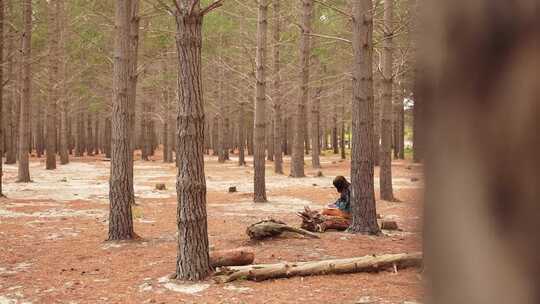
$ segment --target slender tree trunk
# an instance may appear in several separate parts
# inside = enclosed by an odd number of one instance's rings
[[[265,139],[266,117],[266,62],[267,50],[266,46],[267,40],[267,23],[268,25],[267,15],[268,5],[267,0],[259,0],[258,15],[257,38],[256,67],[256,80],[257,78],[254,124],[255,125],[254,134],[255,139],[254,144],[254,202],[266,202],[265,167]]]
[[[380,131],[381,123],[381,101],[378,95],[374,99],[374,117],[372,120],[374,125],[373,130],[374,128],[373,145],[373,157],[375,166],[379,166],[380,164],[381,134],[381,129]]]
[[[218,115],[218,161],[219,163],[223,163],[226,161],[225,154],[225,137],[224,122],[223,113],[219,113]]]
[[[384,0],[384,31],[382,67],[383,81],[382,105],[381,136],[382,141],[380,159],[380,196],[382,200],[393,201],[394,199],[392,183],[392,134],[393,92],[393,27],[394,19],[393,15],[394,0]]]
[[[300,62],[301,66],[300,85],[300,94],[297,106],[296,119],[293,148],[293,153],[291,165],[291,177],[304,177],[304,151],[306,116],[306,108],[309,101],[309,69],[311,48],[310,47],[311,22],[313,10],[313,0],[301,0],[302,6],[302,31],[300,41]]]
[[[281,27],[281,17],[280,0],[273,0],[274,23],[272,28],[273,44],[273,67],[274,77],[273,81],[274,91],[273,101],[274,111],[274,172],[278,174],[283,174],[283,152],[282,143],[283,139],[282,132],[282,111],[281,88],[281,79],[280,70],[281,66],[280,61],[280,47],[281,39],[280,35]]]
[[[270,161],[274,161],[274,140],[274,136],[273,132],[274,128],[273,119],[272,115],[266,115],[269,116],[266,125],[267,135],[266,133],[267,160]],[[266,110],[266,113],[269,113],[271,109],[270,108]]]
[[[129,93],[130,71],[130,34],[131,0],[120,0],[116,2],[115,15],[115,29],[116,27],[113,87],[112,131],[110,187],[109,196],[110,202],[109,225],[108,240],[123,240],[135,238],[133,226],[132,208],[133,200],[133,187],[130,183],[129,168],[131,164],[132,150],[130,135],[131,124],[129,119],[130,107]]]
[[[31,113],[33,108],[35,109],[34,114],[35,116],[34,121],[36,121],[35,134],[35,139],[34,143],[35,145],[36,155],[39,159],[43,156],[45,147],[44,132],[44,125],[45,113],[44,109],[47,105],[41,100],[37,108],[31,106]],[[30,153],[32,153],[32,146],[29,147]]]
[[[105,134],[104,138],[105,144],[104,142],[105,156],[107,158],[111,158],[111,149],[112,131],[111,118],[106,118],[105,123],[105,131],[104,129]]]
[[[344,160],[346,159],[346,147],[345,142],[346,140],[345,135],[346,137],[345,120],[346,120],[345,115],[345,85],[344,83],[342,90],[341,114],[340,143],[341,159]]]
[[[95,155],[99,155],[100,154],[99,137],[100,139],[99,132],[100,112],[99,110],[95,113],[94,126],[94,139],[93,143],[94,149],[94,153]]]
[[[87,155],[89,156],[93,156],[94,154],[94,149],[93,144],[94,146],[94,141],[93,139],[95,134],[93,134],[93,123],[92,114],[90,110],[88,108],[87,115],[87,122],[86,126],[87,130],[87,140],[86,138],[87,146],[86,144],[87,150]]]
[[[69,163],[69,146],[70,138],[68,112],[69,114],[69,102],[66,95],[66,85],[64,83],[59,86],[60,106],[60,143],[59,147],[60,157],[60,163],[64,165]],[[67,22],[65,23],[64,0],[57,0],[57,13],[58,19],[56,20],[59,31],[60,38],[59,43],[59,51],[60,57],[63,62],[60,62],[60,69],[59,74],[62,82],[66,81],[66,58],[67,60],[66,51],[66,37],[65,37]]]
[[[206,189],[204,166],[204,129],[205,121],[204,116],[201,67],[202,27],[203,17],[198,0],[182,0],[178,2],[180,9],[176,15],[177,32],[176,37],[179,65],[178,90],[179,94],[178,117],[178,139],[177,154],[179,158],[179,165],[177,179],[177,187],[178,207],[177,216],[178,236],[178,252],[176,272],[176,278],[184,280],[204,280],[210,273],[208,233],[207,232]]]
[[[311,118],[311,131],[312,153],[312,166],[315,170],[321,168],[320,161],[320,145],[319,141],[320,137],[320,101],[323,84],[321,81],[321,87],[317,91],[315,96],[312,101]]]
[[[211,135],[211,139],[212,137],[211,143],[213,152],[212,155],[214,156],[218,156],[219,158],[219,119],[217,113],[212,120]]]
[[[48,5],[49,22],[48,26],[49,52],[48,56],[49,64],[48,74],[49,78],[48,90],[48,104],[46,126],[47,130],[46,147],[46,169],[51,170],[56,169],[56,155],[57,115],[57,111],[59,80],[59,56],[58,49],[60,28],[58,28],[58,3],[54,0],[49,0]]]
[[[335,103],[333,108],[332,125],[332,149],[334,154],[338,154],[339,153],[339,149],[338,130],[338,112],[337,114],[338,108],[336,103]]]
[[[131,203],[135,204],[134,189],[134,153],[136,141],[135,131],[136,101],[136,97],[138,78],[138,59],[140,18],[139,15],[139,0],[130,0],[129,31],[129,54],[128,59],[129,63],[128,96],[128,102],[129,106],[128,108],[129,126],[130,126],[128,139],[130,142],[130,149],[128,163],[129,188],[130,188],[129,194],[131,195]]]
[[[352,141],[351,164],[351,201],[353,221],[349,228],[349,232],[368,234],[379,234],[380,230],[377,221],[374,187],[373,145],[365,144],[372,142],[373,132],[373,72],[372,67],[373,43],[372,39],[373,35],[373,9],[372,0],[353,1],[353,19],[352,23],[353,33],[352,39],[354,60],[353,67],[352,131],[353,137]]]
[[[32,25],[32,0],[22,0],[23,23],[22,44],[21,78],[22,84],[22,95],[20,101],[19,139],[19,155],[18,176],[17,181],[26,183],[31,181],[29,169],[29,145],[28,145],[30,138],[30,113],[31,91],[31,47]]]
[[[240,166],[244,166],[246,165],[245,158],[245,146],[246,142],[245,137],[245,109],[246,103],[241,102],[239,105],[238,127],[239,137],[239,158],[238,165]]]
[[[247,132],[247,149],[249,157],[254,155],[254,115],[253,113],[249,113],[249,121],[248,128],[246,128]]]

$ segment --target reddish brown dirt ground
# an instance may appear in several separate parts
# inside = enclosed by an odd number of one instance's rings
[[[145,163],[137,161],[135,170],[137,205],[135,209],[135,230],[144,240],[134,242],[120,243],[104,243],[107,233],[107,183],[109,163],[99,157],[72,159],[72,164],[54,171],[45,171],[42,160],[32,159],[31,172],[34,184],[15,184],[16,166],[7,166],[4,179],[7,198],[0,201],[0,303],[339,303],[357,303],[363,296],[380,303],[399,303],[422,300],[422,283],[418,268],[373,274],[330,275],[255,282],[243,281],[220,285],[210,281],[195,285],[167,282],[162,278],[174,272],[176,253],[176,226],[175,169],[173,164],[164,164],[158,159]],[[239,169],[234,160],[219,165],[214,157],[207,157],[209,236],[212,249],[229,249],[248,246],[254,250],[257,264],[283,261],[303,261],[360,256],[372,254],[411,252],[421,250],[421,200],[423,183],[422,168],[407,161],[395,161],[393,167],[395,195],[402,202],[396,203],[377,201],[378,211],[383,217],[396,220],[404,231],[381,237],[361,236],[338,232],[326,232],[317,240],[287,235],[276,239],[255,243],[248,242],[245,227],[261,219],[272,217],[297,226],[300,221],[294,214],[306,204],[318,209],[335,199],[336,194],[330,183],[334,175],[349,175],[350,163],[329,155],[322,159],[324,177],[316,178],[316,170],[307,170],[308,177],[300,180],[273,174],[271,161],[267,166],[269,204],[251,204],[253,171],[251,163]],[[152,189],[157,182],[164,182],[168,189],[162,193]],[[232,194],[226,193],[229,186],[238,186],[240,192]],[[288,173],[288,157],[285,168]]]

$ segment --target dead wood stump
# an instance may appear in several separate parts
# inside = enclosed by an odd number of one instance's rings
[[[166,189],[166,185],[163,183],[159,183],[155,185],[155,189],[161,191],[167,190]]]
[[[349,227],[351,223],[349,219],[341,218],[342,217],[327,216],[323,215],[317,211],[311,210],[307,205],[303,211],[296,214],[302,219],[301,228],[312,232],[324,232],[327,230],[334,229],[340,231],[344,231]]]
[[[317,235],[305,230],[289,226],[283,222],[272,219],[267,219],[254,224],[250,225],[246,230],[247,235],[253,240],[260,240],[264,239],[278,236],[285,232],[291,232],[299,234],[307,237],[314,238],[320,238]]]
[[[231,186],[230,188],[229,186],[228,192],[231,193],[236,193],[237,191],[237,187],[235,186]]]

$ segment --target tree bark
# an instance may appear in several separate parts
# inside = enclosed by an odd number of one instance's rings
[[[239,156],[238,165],[240,166],[244,166],[246,165],[245,158],[245,146],[246,142],[245,137],[245,109],[246,103],[242,102],[239,105],[238,127],[239,137]]]
[[[3,66],[0,70],[0,139],[2,142],[0,145],[0,197],[4,197],[3,190],[3,164],[2,159],[4,155],[5,146],[4,143],[4,114],[3,110],[4,94],[4,71]],[[5,37],[4,33],[5,13],[5,7],[4,0],[0,0],[0,61],[4,64],[4,41]]]
[[[422,253],[400,254],[368,255],[368,256],[352,258],[292,263],[286,262],[281,263],[231,267],[225,268],[216,273],[214,279],[220,283],[225,283],[234,281],[240,279],[246,279],[254,281],[262,281],[270,279],[283,278],[288,278],[298,276],[305,276],[335,274],[366,272],[378,272],[390,268],[401,269],[409,267],[418,267],[422,265]]]
[[[353,1],[353,34],[352,39],[354,59],[353,70],[352,130],[351,173],[351,201],[353,222],[349,229],[350,233],[379,234],[380,230],[377,221],[374,187],[373,145],[368,144],[373,142],[373,77],[372,62],[373,46],[372,42],[373,32],[372,0]]]
[[[380,168],[380,196],[382,200],[393,201],[394,199],[392,183],[392,129],[393,97],[393,47],[394,0],[384,0],[384,34],[382,59],[383,63],[382,70],[383,77],[382,108],[381,133]]]
[[[29,168],[29,159],[30,121],[31,85],[31,47],[32,25],[32,0],[24,0],[22,3],[23,21],[22,44],[21,80],[22,93],[20,107],[19,134],[19,155],[18,176],[17,181],[26,183],[31,182]]]
[[[420,128],[421,157],[425,163],[426,184],[424,225],[427,289],[427,303],[447,304],[452,303],[518,303],[529,304],[540,303],[540,266],[538,255],[540,248],[540,236],[537,231],[537,222],[540,211],[540,170],[540,144],[538,132],[540,128],[540,88],[537,75],[540,68],[540,20],[538,16],[538,1],[528,0],[504,1],[474,0],[442,1],[422,1],[426,13],[419,28],[419,36],[426,40],[418,49],[418,71],[416,97],[421,101]],[[470,218],[456,225],[456,219]]]
[[[281,17],[280,0],[273,0],[273,5],[274,21],[272,29],[273,45],[272,49],[273,51],[273,70],[274,74],[273,83],[274,94],[273,98],[274,114],[274,172],[278,174],[283,174],[283,152],[282,143],[283,139],[282,134],[282,111],[281,88],[281,78],[280,71],[281,67],[280,60],[281,26]]]
[[[130,139],[131,127],[129,116],[131,103],[128,96],[130,87],[130,36],[131,0],[120,0],[116,2],[115,15],[115,26],[116,30],[114,59],[112,125],[110,189],[109,194],[110,204],[108,240],[123,240],[135,238],[133,226],[132,208],[133,200],[133,188],[130,182],[130,155],[132,158],[132,148]]]
[[[346,135],[345,122],[346,118],[345,117],[345,85],[343,85],[342,92],[341,112],[340,135],[340,147],[341,159],[344,160],[346,159],[346,147],[345,140],[346,142],[345,135]]]
[[[49,51],[48,58],[49,62],[48,77],[48,101],[46,125],[47,130],[46,135],[46,170],[52,170],[56,169],[56,135],[57,111],[59,80],[59,58],[58,47],[60,30],[58,27],[58,17],[57,1],[51,0],[47,3],[49,18],[48,29]]]
[[[311,22],[313,10],[313,0],[302,0],[302,18],[300,44],[300,63],[301,67],[300,82],[300,94],[297,106],[294,133],[293,154],[291,164],[291,177],[305,177],[304,166],[304,151],[306,116],[306,108],[309,101],[309,71],[311,47],[310,46]]]
[[[70,134],[68,125],[69,121],[68,117],[69,109],[69,102],[66,93],[66,86],[64,82],[59,87],[60,118],[60,143],[59,147],[60,159],[60,163],[64,165],[69,163],[69,156],[68,149],[69,151]],[[57,10],[56,15],[58,16],[57,23],[57,27],[59,30],[59,55],[62,61],[59,67],[59,74],[62,82],[66,81],[66,64],[65,62],[67,58],[66,53],[66,39],[65,35],[66,31],[65,29],[66,25],[64,11],[64,0],[57,0]]]
[[[267,0],[259,0],[258,13],[257,40],[256,63],[256,96],[254,122],[255,129],[254,130],[254,202],[266,202],[265,165],[265,142],[266,120],[266,58],[267,26],[268,22],[267,17],[267,13],[268,7]]]
[[[210,273],[209,248],[207,228],[206,195],[206,188],[204,168],[204,128],[205,124],[201,72],[202,27],[203,17],[199,0],[179,0],[178,4],[180,9],[176,13],[176,23],[177,27],[176,38],[177,51],[179,64],[178,69],[178,91],[179,95],[178,114],[178,135],[177,155],[179,159],[178,164],[177,186],[178,207],[177,212],[178,242],[178,254],[176,268],[176,278],[184,280],[204,280]]]
[[[320,100],[323,87],[323,84],[321,80],[321,86],[317,90],[315,95],[312,101],[311,116],[311,132],[312,154],[312,168],[317,169],[321,168],[320,161],[320,140],[319,142],[320,136]]]
[[[14,70],[14,45],[15,35],[13,30],[9,27],[4,27],[6,34],[7,44],[6,48],[7,56],[7,75],[9,86],[8,95],[6,99],[6,107],[5,111],[7,114],[7,129],[6,140],[7,138],[6,164],[15,164],[17,157],[17,140],[16,142],[18,130],[16,121],[19,118],[14,114],[17,102],[16,93],[16,86]],[[11,0],[4,1],[9,20],[13,20],[13,8]],[[5,21],[6,16],[4,16]]]

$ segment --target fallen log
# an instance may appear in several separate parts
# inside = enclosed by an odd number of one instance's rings
[[[219,283],[225,283],[234,281],[240,279],[246,279],[254,281],[260,281],[279,278],[286,278],[298,276],[306,276],[366,272],[376,272],[390,268],[401,269],[411,267],[419,267],[422,263],[422,253],[418,253],[386,254],[378,256],[374,255],[354,258],[292,263],[285,262],[281,263],[219,268],[214,275],[214,280]]]
[[[268,219],[251,225],[245,230],[251,240],[259,240],[268,238],[278,236],[285,232],[291,232],[306,236],[312,238],[319,238],[319,236],[315,234],[305,230],[289,226],[282,222],[272,219]]]
[[[226,250],[222,250],[210,251],[210,263],[212,268],[222,267],[227,266],[240,266],[249,265],[253,263],[255,257],[254,252],[246,248],[238,248],[240,249]]]

